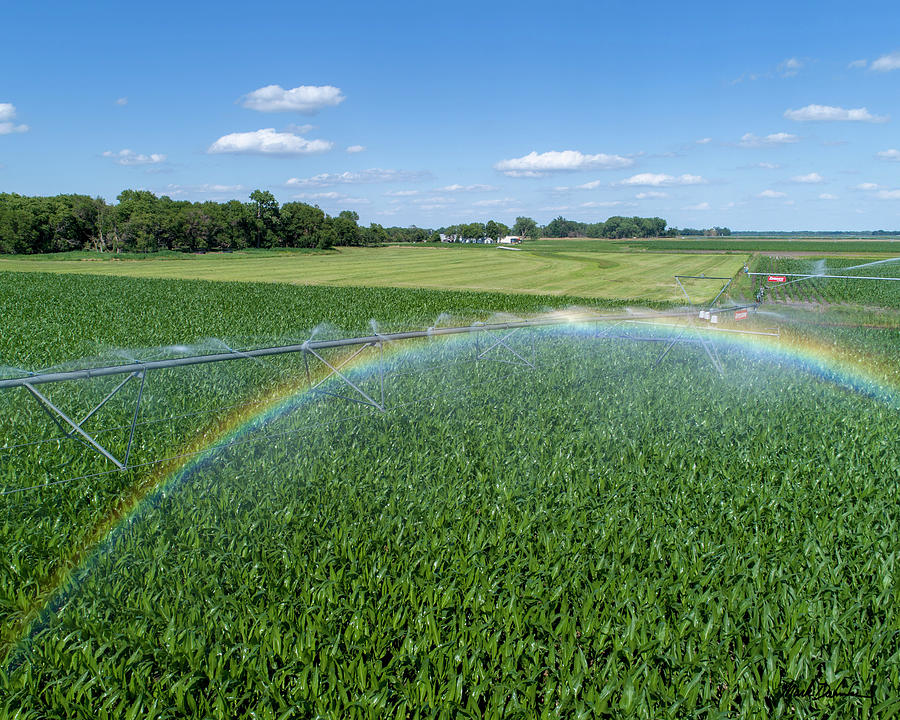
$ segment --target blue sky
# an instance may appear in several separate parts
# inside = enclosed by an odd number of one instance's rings
[[[85,193],[113,199],[123,188],[143,188],[178,199],[243,199],[256,187],[270,189],[282,203],[296,198],[332,212],[354,208],[363,221],[428,227],[493,218],[510,223],[521,213],[544,223],[558,215],[592,222],[615,214],[665,217],[672,225],[745,229],[900,229],[900,6],[895,2],[690,2],[561,2],[412,3],[22,3],[5,8],[0,55],[0,191],[28,194]]]

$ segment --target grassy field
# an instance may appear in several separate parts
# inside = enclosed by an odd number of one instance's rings
[[[562,246],[537,243],[514,252],[493,247],[429,247],[339,248],[330,253],[245,253],[190,255],[175,259],[169,256],[144,260],[85,259],[84,254],[70,260],[64,255],[49,257],[0,256],[0,271],[31,271],[226,281],[254,281],[314,285],[387,287],[488,291],[605,298],[638,298],[657,301],[677,301],[682,297],[673,279],[674,273],[732,277],[741,267],[746,258],[717,254],[600,252],[598,242],[576,242]]]

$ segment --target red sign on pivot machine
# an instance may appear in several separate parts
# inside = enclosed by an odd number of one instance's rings
[[[783,283],[786,281],[786,277],[783,275],[768,275],[767,278],[768,282],[773,283]]]

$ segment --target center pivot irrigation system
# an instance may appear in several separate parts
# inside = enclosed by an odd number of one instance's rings
[[[900,277],[892,276],[871,276],[840,274],[811,273],[752,272],[745,264],[743,272],[753,280],[756,300],[758,304],[764,300],[767,289],[780,289],[804,281],[819,279],[829,279],[894,282],[900,281]],[[885,263],[898,262],[900,258],[888,258],[890,259],[864,263],[844,269],[848,271]],[[757,278],[766,278],[757,286]]]
[[[520,330],[559,327],[577,323],[608,325],[594,337],[658,342],[666,344],[655,362],[660,364],[676,344],[701,345],[717,373],[725,374],[715,346],[704,335],[711,330],[772,335],[776,333],[697,326],[697,317],[715,322],[718,314],[734,312],[736,319],[744,319],[755,304],[735,305],[712,310],[730,283],[732,278],[712,278],[705,276],[676,276],[676,281],[693,307],[676,311],[651,313],[625,313],[614,315],[572,314],[501,323],[479,323],[457,327],[431,327],[427,329],[320,341],[308,340],[304,343],[170,358],[24,375],[0,380],[0,391],[25,390],[65,435],[53,439],[79,441],[112,463],[118,471],[137,466],[129,464],[145,386],[152,371],[203,365],[228,361],[259,359],[301,353],[303,358],[308,392],[334,397],[368,406],[380,412],[386,412],[384,347],[389,343],[425,340],[447,336],[473,335],[475,339],[475,360],[499,360],[535,370],[535,361],[513,347],[510,341]],[[135,382],[139,385],[128,429],[128,441],[123,455],[119,458],[98,440],[100,430],[89,431],[88,423],[111,400],[127,386]],[[42,387],[74,382],[84,382],[109,377],[123,377],[112,390],[80,419],[75,419],[47,396]],[[344,368],[368,348],[379,354],[376,366],[378,390],[367,392]],[[718,280],[726,282],[714,299],[698,312],[682,282],[689,279]],[[627,330],[629,323],[671,328],[671,320],[684,320],[676,334],[631,334]],[[345,349],[352,353],[339,361],[329,360],[322,353],[333,349]],[[318,363],[325,376],[314,383],[310,363]],[[324,385],[329,379],[344,387],[343,395]],[[495,357],[500,348],[506,351],[508,359]]]

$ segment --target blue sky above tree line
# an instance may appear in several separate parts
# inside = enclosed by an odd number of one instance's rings
[[[661,216],[678,226],[726,225],[738,229],[900,229],[900,5],[886,2],[713,3],[601,2],[590,4],[564,1],[550,4],[519,2],[265,4],[203,3],[111,4],[20,3],[4,10],[3,79],[0,83],[0,191],[37,195],[77,192],[113,199],[123,188],[144,188],[177,199],[244,199],[257,187],[271,190],[279,201],[303,200],[332,213],[354,208],[365,222],[433,227],[492,218],[507,222],[526,214],[544,223],[558,215],[589,222],[615,215]]]

